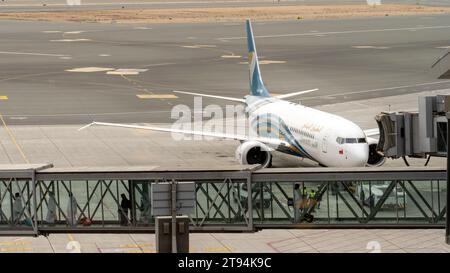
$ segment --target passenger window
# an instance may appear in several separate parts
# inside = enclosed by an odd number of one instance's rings
[[[346,138],[345,141],[345,143],[357,143],[357,139],[355,138]]]
[[[358,143],[366,143],[366,139],[364,138],[358,138]]]

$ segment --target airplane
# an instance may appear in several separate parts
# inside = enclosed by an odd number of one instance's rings
[[[235,154],[237,160],[242,164],[260,164],[263,168],[272,166],[272,152],[276,151],[303,158],[307,158],[316,162],[325,167],[352,167],[379,166],[385,163],[385,157],[376,150],[378,140],[370,136],[379,135],[378,129],[370,129],[365,132],[357,125],[351,121],[339,116],[285,100],[291,97],[313,92],[319,89],[314,89],[274,96],[270,95],[262,80],[254,39],[253,32],[250,20],[246,20],[248,51],[250,94],[242,98],[236,98],[180,91],[173,91],[180,93],[197,96],[221,99],[234,102],[244,103],[249,123],[256,133],[252,135],[241,135],[157,127],[136,125],[99,122],[93,122],[79,129],[82,130],[93,125],[113,126],[118,127],[149,130],[239,140],[241,143]]]

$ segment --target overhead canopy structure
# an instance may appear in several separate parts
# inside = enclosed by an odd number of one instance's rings
[[[450,51],[448,51],[448,52],[439,58],[431,67],[433,75],[434,75],[439,79],[450,79]]]

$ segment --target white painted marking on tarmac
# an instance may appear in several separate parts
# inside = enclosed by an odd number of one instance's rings
[[[174,99],[179,98],[175,95],[171,94],[138,94],[137,97],[141,99]]]
[[[390,47],[382,46],[375,46],[365,45],[361,45],[359,46],[352,46],[352,48],[361,49],[387,49]]]
[[[117,70],[109,71],[105,74],[114,75],[137,75],[143,72],[145,72],[149,70],[147,69],[115,69]]]
[[[30,117],[69,117],[90,116],[101,116],[128,115],[145,114],[166,113],[171,113],[171,110],[157,110],[153,111],[149,111],[129,112],[114,112],[94,113],[71,113],[63,114],[65,113],[57,114],[28,114],[25,116]],[[9,118],[14,117],[17,117],[13,115],[9,115],[11,116],[5,116]]]
[[[59,54],[53,54],[45,53],[27,52],[18,52],[4,51],[0,51],[0,54],[13,55],[26,55],[39,56],[43,56],[60,57],[64,57],[69,55]]]
[[[81,0],[66,0],[67,5],[72,6],[77,6],[81,5]]]
[[[287,62],[285,61],[269,60],[260,60],[259,63],[260,65],[275,64],[282,64]],[[248,64],[248,62],[241,62],[238,64]]]
[[[326,98],[330,97],[335,98],[336,96],[349,95],[360,94],[374,92],[390,90],[405,88],[415,87],[431,85],[439,84],[444,83],[450,83],[450,79],[449,81],[441,81],[424,83],[409,85],[398,86],[385,88],[374,89],[359,91],[348,92],[342,93],[338,93],[330,95],[315,96],[311,97],[306,97],[301,100],[305,100],[321,98]]]
[[[72,57],[66,56],[62,56],[64,57],[59,57],[59,59],[67,60],[72,59]]]
[[[217,46],[215,45],[184,45],[186,46],[182,46],[180,47],[189,48],[213,48]]]
[[[288,37],[307,36],[316,35],[320,34],[320,35],[343,34],[365,33],[380,32],[401,31],[414,30],[418,30],[441,29],[445,29],[450,28],[450,26],[431,26],[429,27],[416,27],[398,28],[376,29],[357,30],[337,31],[323,32],[309,33],[311,32],[305,33],[282,34],[254,36],[257,38],[273,38]],[[220,40],[227,40],[244,39],[248,38],[244,36],[240,36],[238,37],[220,37],[215,39]]]
[[[240,58],[243,56],[237,55],[223,55],[220,57],[225,58]]]
[[[45,31],[42,31],[42,33],[60,33],[63,31],[53,30],[49,30]]]
[[[104,57],[109,57],[112,55],[108,54],[100,54],[97,56]]]
[[[66,70],[64,71],[73,72],[89,73],[96,72],[103,72],[107,71],[116,70],[113,68],[95,67],[83,67],[79,68],[75,68]]]
[[[25,120],[29,118],[26,117],[9,117],[10,120]]]
[[[142,26],[140,27],[134,27],[135,30],[150,30],[153,28],[149,27]]]
[[[381,0],[366,0],[367,4],[371,6],[374,6],[381,5]]]
[[[441,47],[436,47],[436,49],[450,49],[450,46],[439,46]]]
[[[81,39],[63,39],[53,40],[49,40],[52,42],[80,42],[91,41],[91,39],[79,38]]]
[[[86,32],[84,31],[67,31],[69,32],[64,32],[64,34],[78,34]]]

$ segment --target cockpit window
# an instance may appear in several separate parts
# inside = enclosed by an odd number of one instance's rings
[[[366,143],[366,139],[364,138],[358,138],[358,143]]]
[[[336,140],[337,143],[340,144],[349,144],[362,143],[366,143],[366,139],[364,138],[347,138],[337,137]]]

